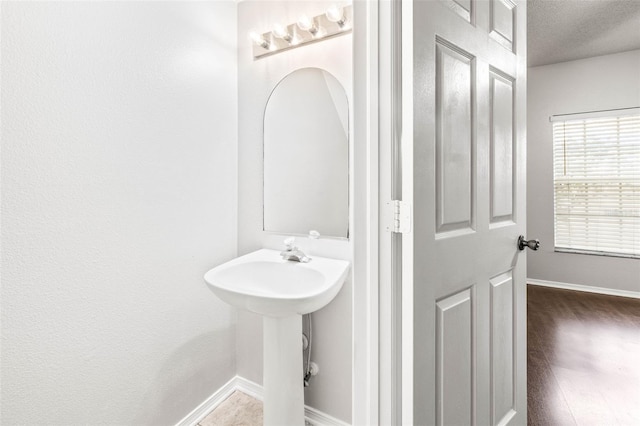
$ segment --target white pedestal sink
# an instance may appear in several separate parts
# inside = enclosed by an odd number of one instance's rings
[[[264,426],[304,426],[304,410],[302,348],[302,315],[318,310],[328,304],[340,290],[346,278],[350,265],[347,261],[315,257],[307,264],[282,260],[278,250],[261,249],[247,255],[234,259],[207,272],[204,278],[210,289],[222,300],[236,307],[263,315],[264,339],[263,379],[264,389]]]

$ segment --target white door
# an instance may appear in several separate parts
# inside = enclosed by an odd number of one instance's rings
[[[506,0],[416,0],[403,2],[403,198],[413,206],[413,230],[403,238],[403,423],[415,425],[473,425],[526,424],[526,320],[525,253],[517,249],[518,236],[525,233],[526,2]]]

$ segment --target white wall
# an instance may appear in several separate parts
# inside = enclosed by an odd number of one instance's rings
[[[259,59],[253,60],[251,42],[248,37],[249,31],[266,32],[277,22],[288,23],[296,22],[300,14],[305,13],[311,16],[323,13],[331,1],[244,1],[239,3],[238,15],[239,141],[239,253],[243,254],[262,247],[281,249],[284,236],[269,234],[262,231],[263,170],[262,127],[265,106],[269,95],[278,82],[295,69],[310,67],[322,68],[333,74],[347,90],[352,115],[352,34],[344,35]],[[349,279],[335,300],[323,309],[313,314],[313,344],[312,359],[320,365],[320,374],[312,379],[311,387],[305,389],[305,403],[326,413],[345,421],[351,422],[352,338],[352,283]],[[262,383],[262,325],[260,316],[240,312],[238,322],[238,374],[257,383]],[[299,240],[299,245],[303,250],[310,249],[312,254],[338,258],[351,259],[352,242],[333,240],[321,240],[311,249],[309,241]],[[303,179],[313,179],[313,176],[298,176]]]
[[[640,50],[544,66],[530,68],[528,83],[528,177],[527,200],[528,238],[540,238],[542,248],[537,252],[528,252],[528,277],[537,279],[631,291],[640,291],[640,260],[554,252],[554,216],[552,133],[550,115],[640,106]]]
[[[235,374],[235,313],[204,286],[203,273],[211,267],[236,255],[237,230],[236,3],[215,2],[2,2],[2,329],[1,402],[2,424],[174,424]]]

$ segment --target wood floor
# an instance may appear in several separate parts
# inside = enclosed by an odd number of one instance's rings
[[[640,425],[640,300],[635,299],[556,289],[529,285],[528,290],[528,425]]]

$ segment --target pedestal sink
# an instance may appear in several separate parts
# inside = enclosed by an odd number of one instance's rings
[[[304,413],[302,349],[302,315],[318,310],[328,304],[341,289],[349,269],[350,262],[313,256],[311,262],[303,263],[282,260],[278,250],[261,249],[223,264],[207,272],[204,278],[210,289],[221,299],[230,305],[262,315],[264,332],[263,378],[264,392],[264,426],[283,426],[287,425],[304,426]]]

